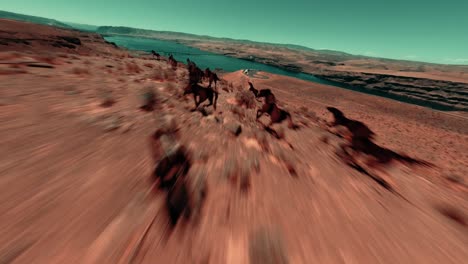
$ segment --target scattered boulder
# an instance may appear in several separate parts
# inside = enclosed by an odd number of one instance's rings
[[[115,103],[115,101],[111,92],[109,91],[103,91],[100,93],[101,103],[100,105],[103,107],[110,107],[114,105]]]
[[[233,134],[233,135],[238,136],[241,134],[242,130],[242,125],[240,123],[236,122],[230,122],[226,124],[225,125],[226,129]]]
[[[219,116],[211,115],[207,117],[207,120],[217,123],[223,123],[223,118]]]
[[[166,115],[161,116],[158,121],[159,126],[159,130],[160,130],[162,134],[172,134],[176,133],[179,129],[176,119],[173,115],[166,114]]]
[[[146,111],[153,111],[156,103],[156,95],[153,88],[151,87],[145,87],[142,91],[140,95],[139,102],[139,108]]]

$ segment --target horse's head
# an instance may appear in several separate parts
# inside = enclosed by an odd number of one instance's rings
[[[330,112],[336,117],[344,117],[344,115],[342,111],[334,107],[327,107],[326,109]]]
[[[257,97],[261,98],[262,97],[266,97],[272,94],[272,93],[270,89],[261,89],[259,92]]]
[[[337,124],[341,122],[341,121],[346,119],[346,118],[343,112],[340,110],[334,107],[327,107],[326,109],[333,114],[333,115],[335,119],[335,124]]]

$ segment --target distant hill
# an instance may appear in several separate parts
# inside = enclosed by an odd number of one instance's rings
[[[39,24],[54,26],[62,28],[73,29],[73,27],[64,23],[58,21],[53,19],[44,18],[42,17],[32,16],[14,13],[0,10],[0,18],[1,18],[24,21]]]
[[[95,32],[96,32],[99,27],[99,26],[84,24],[69,22],[63,22],[66,23],[68,25],[72,26],[74,28],[82,31]]]
[[[225,42],[241,44],[249,44],[257,46],[260,45],[283,48],[300,51],[317,52],[324,54],[339,56],[354,56],[344,52],[328,50],[318,50],[294,44],[283,44],[262,42],[240,39],[224,38],[178,32],[151,30],[117,26],[102,26],[97,28],[96,32],[105,35],[120,35],[144,37],[172,40],[187,41],[202,41]]]
[[[136,36],[154,38],[180,39],[183,40],[196,40],[205,39],[214,40],[219,39],[214,37],[197,35],[188,33],[175,32],[169,31],[162,31],[141,29],[128,27],[114,26],[102,26],[97,28],[96,32],[102,34],[107,35],[105,34],[114,35],[121,35]]]

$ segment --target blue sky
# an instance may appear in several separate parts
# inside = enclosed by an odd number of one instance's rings
[[[0,10],[8,11],[57,19],[63,21],[100,25],[118,25],[150,29],[175,31],[223,37],[227,37],[269,42],[297,44],[318,49],[329,49],[365,55],[401,59],[417,60],[441,63],[468,64],[468,0],[423,1],[419,0],[402,1],[398,0],[357,0],[353,1],[337,0],[291,0],[287,1],[247,0],[226,1],[220,0],[136,0],[129,1],[119,0],[28,0],[0,0]]]

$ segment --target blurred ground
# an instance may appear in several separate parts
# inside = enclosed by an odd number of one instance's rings
[[[457,113],[448,114],[385,99],[266,73],[257,73],[262,78],[249,77],[240,72],[224,74],[218,86],[219,95],[217,111],[208,106],[203,113],[190,110],[194,107],[192,96],[181,96],[188,74],[183,64],[174,71],[166,63],[118,49],[94,35],[2,20],[2,38],[8,45],[0,45],[0,212],[0,263],[334,263],[463,263],[468,257],[468,207],[467,178],[468,142],[466,117]],[[328,105],[340,108],[348,117],[364,122],[376,133],[378,145],[436,164],[430,168],[407,166],[396,162],[382,167],[396,192],[391,192],[366,175],[348,166],[337,154],[346,140],[330,132],[325,124],[333,118],[326,110]],[[190,193],[194,214],[187,222],[181,220],[171,231],[165,205],[165,193],[154,187],[151,175],[154,168],[149,141],[151,134],[157,129],[170,130],[171,126],[180,128],[178,142],[188,148],[194,160],[186,179],[193,183]],[[247,79],[258,88],[271,88],[281,105],[289,111],[300,129],[291,131],[285,125],[275,125],[274,129],[284,134],[284,139],[278,140],[264,130],[255,119],[256,108],[247,109],[235,99],[248,88]],[[155,113],[141,111],[142,96],[147,89],[152,89],[158,98]],[[54,45],[57,36],[77,37],[82,41],[74,48]],[[206,195],[205,201],[194,199],[203,191]],[[370,171],[376,178],[384,174]],[[29,45],[17,40],[28,38]],[[257,108],[262,103],[252,101]],[[267,116],[260,119],[267,124]]]

